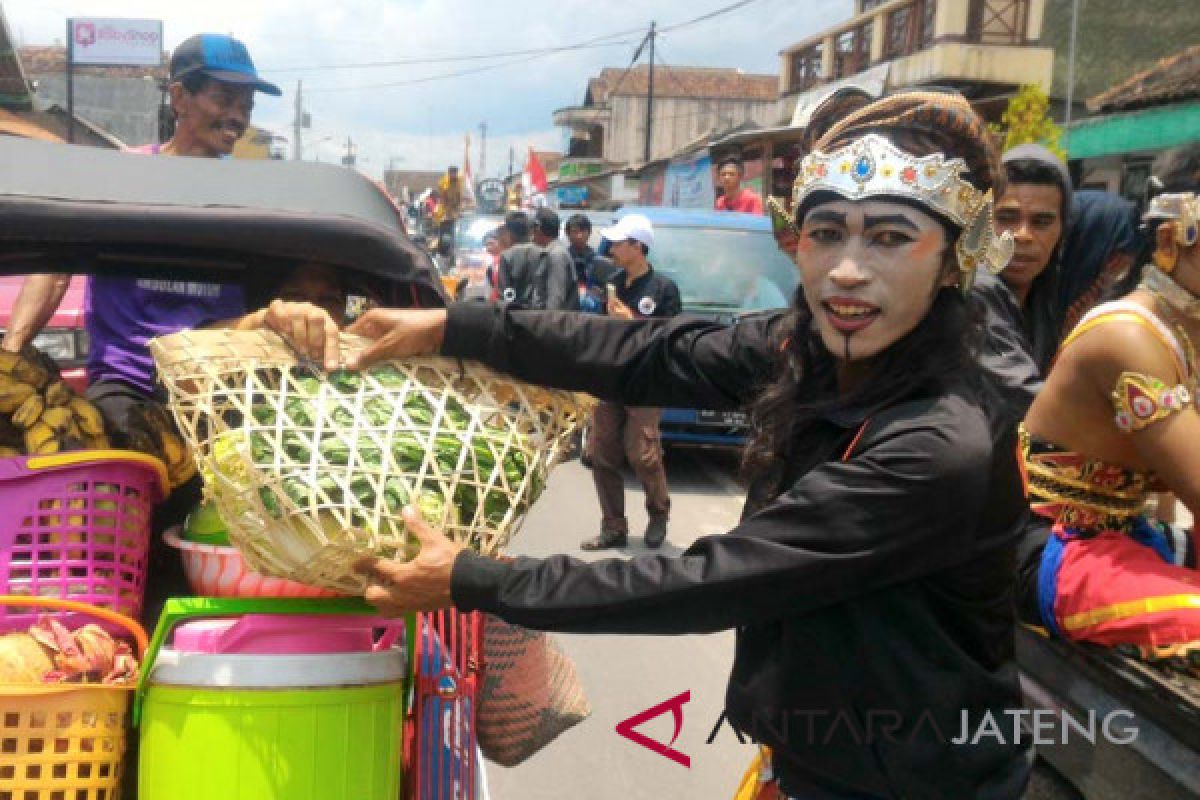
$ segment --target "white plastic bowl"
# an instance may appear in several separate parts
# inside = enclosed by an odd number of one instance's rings
[[[163,534],[167,543],[181,551],[186,574],[193,591],[201,597],[243,597],[308,598],[341,596],[336,592],[254,572],[247,567],[240,552],[235,547],[203,544],[182,539],[176,530],[169,530]]]

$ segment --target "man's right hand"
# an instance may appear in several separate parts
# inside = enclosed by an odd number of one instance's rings
[[[448,312],[444,309],[419,310],[397,309],[374,309],[366,313],[347,329],[348,333],[364,336],[375,341],[359,353],[351,357],[347,365],[350,369],[363,369],[382,361],[413,356],[433,354],[440,349],[444,336]]]

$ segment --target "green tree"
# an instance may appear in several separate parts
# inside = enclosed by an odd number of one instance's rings
[[[1065,161],[1067,152],[1061,147],[1062,128],[1049,118],[1049,95],[1037,85],[1023,85],[1010,101],[1001,119],[1003,124],[992,127],[995,132],[1004,135],[1004,150],[1023,144],[1031,143],[1042,144]]]

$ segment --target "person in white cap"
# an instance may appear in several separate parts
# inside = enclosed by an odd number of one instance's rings
[[[666,538],[670,504],[659,436],[660,408],[632,407],[603,400],[595,410],[588,446],[594,480],[602,512],[600,535],[581,543],[584,550],[598,550],[626,546],[628,538],[628,525],[624,505],[624,483],[620,470],[627,459],[644,489],[649,520],[644,537],[647,547],[658,548]],[[621,319],[668,318],[681,312],[681,300],[678,288],[672,280],[655,271],[646,258],[655,238],[652,225],[644,215],[630,214],[600,233],[609,243],[609,256],[619,269],[611,278],[605,312],[610,316]]]

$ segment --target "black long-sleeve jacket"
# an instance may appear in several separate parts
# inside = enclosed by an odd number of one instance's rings
[[[574,311],[580,309],[573,262],[565,247],[556,241],[544,247],[528,242],[515,245],[502,254],[498,269],[498,280],[501,296],[505,303],[515,303],[527,309]]]
[[[1004,727],[1006,710],[1020,708],[1013,654],[1013,549],[1027,510],[1015,460],[1014,425],[1024,412],[1025,392],[1036,373],[1010,329],[991,341],[988,366],[1002,392],[987,399],[967,382],[936,395],[909,397],[888,408],[826,421],[809,434],[781,495],[751,512],[729,533],[700,539],[677,559],[654,555],[587,563],[564,556],[500,563],[464,552],[455,562],[452,591],[459,608],[483,610],[527,627],[571,632],[688,634],[737,627],[737,645],[725,712],[736,729],[774,747],[782,788],[793,796],[821,790],[862,797],[1009,800],[1021,796],[1028,771],[1028,746],[1011,733],[957,746],[965,712],[972,737],[987,715]],[[728,328],[689,318],[631,323],[602,318],[463,307],[451,309],[443,353],[473,358],[531,381],[585,391],[633,405],[741,408],[773,372],[781,314],[755,316]],[[1007,326],[1002,317],[1016,309],[992,305],[990,326]]]

